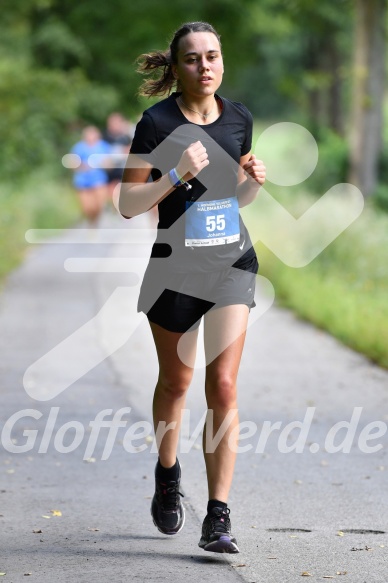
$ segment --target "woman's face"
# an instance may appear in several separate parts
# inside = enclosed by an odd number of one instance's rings
[[[221,50],[219,42],[217,38],[213,33],[207,32],[190,33],[181,39],[179,43],[178,58],[177,64],[173,66],[173,72],[180,85],[183,93],[195,97],[203,97],[214,94],[222,82],[223,70],[223,62]]]

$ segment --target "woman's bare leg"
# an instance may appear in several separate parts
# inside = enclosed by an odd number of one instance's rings
[[[159,374],[153,401],[153,412],[154,426],[160,462],[163,467],[168,468],[175,464],[181,421],[181,414],[184,407],[186,394],[192,378],[195,358],[198,330],[192,331],[185,334],[185,363],[192,363],[191,367],[183,363],[180,359],[177,352],[177,345],[183,334],[169,331],[156,324],[150,322],[159,361]],[[174,425],[167,432],[162,430],[170,423]]]
[[[245,339],[249,310],[246,305],[231,305],[211,311],[205,315],[205,353],[207,362],[205,387],[208,411],[203,440],[204,454],[208,481],[209,499],[215,499],[223,502],[227,501],[232,481],[236,456],[236,447],[238,440],[238,427],[237,394],[236,381]],[[227,427],[222,429],[220,442],[217,446],[212,448],[210,439],[214,437],[225,420]]]
[[[106,199],[106,189],[105,185],[101,185],[94,188],[89,189],[79,190],[78,192],[80,203],[83,215],[90,221],[91,225],[95,225],[102,211],[103,211]]]

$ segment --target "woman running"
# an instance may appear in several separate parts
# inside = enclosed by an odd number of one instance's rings
[[[102,168],[91,167],[89,164],[89,157],[93,155],[107,155],[111,154],[111,147],[107,142],[102,139],[101,134],[98,128],[94,126],[86,126],[82,132],[82,140],[73,146],[71,153],[78,155],[81,163],[79,167],[75,169],[73,182],[77,192],[83,214],[89,222],[90,226],[96,226],[99,218],[105,206],[108,177],[106,171]]]
[[[131,162],[124,171],[118,210],[127,218],[140,214],[157,205],[159,213],[158,232],[141,288],[138,310],[147,313],[155,344],[159,363],[159,375],[153,399],[153,418],[159,457],[155,470],[155,494],[152,501],[151,512],[154,523],[163,534],[176,534],[183,527],[185,516],[179,493],[181,474],[180,465],[176,456],[182,411],[187,390],[192,379],[199,323],[204,316],[204,342],[206,361],[205,392],[208,410],[203,437],[203,445],[208,485],[209,498],[199,546],[207,551],[234,553],[240,552],[232,532],[227,502],[234,470],[238,432],[236,383],[250,308],[254,306],[254,293],[258,262],[246,228],[239,214],[239,208],[253,201],[265,179],[265,166],[250,153],[252,136],[252,117],[244,105],[229,100],[216,94],[224,73],[220,37],[208,22],[185,23],[175,34],[168,50],[140,56],[140,71],[151,76],[142,86],[142,95],[168,96],[145,111],[136,128],[131,150],[138,158],[138,168]],[[226,419],[217,447],[211,447],[211,440]]]

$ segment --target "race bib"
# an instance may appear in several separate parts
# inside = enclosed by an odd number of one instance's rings
[[[186,225],[185,234],[185,246],[195,247],[220,245],[227,244],[239,241],[240,237],[239,216],[239,209],[237,197],[232,197],[220,200],[191,202],[186,202],[186,206],[185,221]]]

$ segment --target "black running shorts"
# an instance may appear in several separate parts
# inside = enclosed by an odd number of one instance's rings
[[[147,269],[142,285],[138,305],[138,311],[143,311],[147,316],[149,321],[157,324],[169,331],[182,333],[198,327],[202,316],[210,310],[229,305],[242,304],[251,308],[255,306],[254,300],[256,276],[259,266],[255,255],[244,270],[231,267],[223,270],[206,273],[185,274],[180,273],[168,274],[158,273],[153,269]]]

